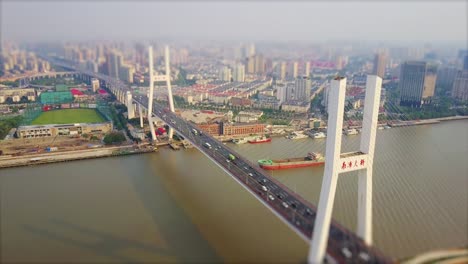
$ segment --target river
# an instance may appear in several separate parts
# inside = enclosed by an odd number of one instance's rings
[[[1,261],[14,262],[114,262],[254,262],[304,262],[309,247],[269,211],[206,157],[195,149],[176,151],[162,148],[157,153],[71,162],[0,170],[0,211]],[[468,146],[468,121],[445,121],[439,124],[378,130],[374,169],[374,244],[387,255],[400,259],[431,250],[466,246],[468,230],[468,165],[466,161]],[[325,140],[274,138],[271,143],[260,144],[228,145],[252,161],[263,158],[302,157],[310,151],[325,151]],[[322,179],[323,167],[275,171],[270,174],[311,202],[317,205]],[[357,173],[343,174],[339,180],[333,218],[355,231],[357,198]],[[343,136],[343,152],[356,150],[360,140],[358,136]]]

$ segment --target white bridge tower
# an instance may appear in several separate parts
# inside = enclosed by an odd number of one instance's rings
[[[317,212],[316,221],[313,230],[311,245],[308,257],[308,263],[322,263],[325,254],[328,238],[338,177],[342,173],[359,170],[358,181],[358,196],[357,233],[365,242],[368,246],[372,244],[372,172],[379,107],[382,79],[379,76],[369,75],[367,77],[364,112],[360,147],[359,151],[341,154],[341,148],[342,132],[346,85],[346,78],[342,77],[338,77],[332,80],[329,94],[327,140],[326,145],[326,159],[325,168]]]
[[[151,45],[148,52],[149,56],[149,81],[150,85],[148,99],[149,97],[148,108],[148,119],[153,142],[157,140],[155,132],[154,124],[152,118],[153,101],[154,91],[154,82],[153,57],[153,50]],[[165,45],[165,67],[166,73],[164,78],[166,81],[167,88],[168,90],[168,94],[169,110],[174,113],[175,112],[171,86],[170,65],[170,60],[169,47]],[[170,141],[172,140],[173,134],[173,128],[169,126],[168,136]]]
[[[155,131],[154,124],[152,117],[153,104],[154,98],[154,79],[153,74],[154,76],[153,63],[153,50],[152,46],[149,46],[148,52],[149,60],[149,82],[150,88],[149,86],[148,105],[148,121],[152,138],[153,142],[156,142],[157,140]]]
[[[169,107],[170,111],[174,113],[175,112],[173,98],[171,84],[170,65],[170,61],[169,46],[165,45],[165,64],[166,78],[166,82],[168,93],[168,97]],[[168,134],[169,140],[172,140],[173,135],[173,131],[172,127],[169,127],[169,131]]]

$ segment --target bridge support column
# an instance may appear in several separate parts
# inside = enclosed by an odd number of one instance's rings
[[[328,238],[338,177],[340,174],[353,171],[359,171],[358,186],[358,222],[357,233],[369,246],[372,242],[372,166],[374,155],[376,132],[377,128],[378,112],[382,79],[377,76],[367,76],[365,104],[360,151],[341,154],[341,143],[346,82],[346,78],[338,77],[332,80],[330,94],[328,109],[329,114],[328,123],[326,149],[326,159],[324,175],[322,184],[315,225],[313,230],[312,241],[308,258],[308,263],[322,263],[325,254]]]
[[[126,94],[126,98],[127,114],[127,118],[130,119],[134,118],[135,116],[135,111],[132,98],[132,95],[130,91],[127,91]]]
[[[367,76],[365,101],[361,139],[360,146],[360,151],[368,155],[368,163],[366,169],[359,171],[358,186],[358,196],[357,233],[368,245],[372,245],[372,181],[373,163],[378,117],[382,80],[380,77],[371,75]]]
[[[148,105],[148,120],[150,128],[152,139],[154,143],[157,140],[154,125],[152,118],[153,103],[154,87],[154,83],[153,74],[154,76],[153,67],[153,50],[152,46],[150,46],[148,51],[149,57],[149,82],[150,86],[148,100],[149,100]]]
[[[143,128],[143,114],[142,107],[139,103],[138,105],[139,112],[140,122],[140,127]]]
[[[166,83],[168,91],[168,99],[170,111],[174,113],[175,112],[173,98],[171,86],[171,82],[170,65],[170,61],[169,46],[165,45],[165,59],[166,79]],[[174,131],[172,127],[169,127],[168,136],[170,141],[172,139]]]

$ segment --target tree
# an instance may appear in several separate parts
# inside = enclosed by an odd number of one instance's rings
[[[29,101],[27,97],[26,96],[22,96],[20,100],[20,103],[28,103]]]
[[[22,116],[16,116],[16,117],[4,119],[0,120],[0,139],[2,139],[8,134],[11,129],[19,126],[22,120]]]
[[[106,145],[115,144],[119,144],[125,141],[126,139],[122,132],[111,132],[105,136],[103,140]]]

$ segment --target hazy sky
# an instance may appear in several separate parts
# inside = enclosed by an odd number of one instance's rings
[[[220,3],[209,1],[148,2],[108,1],[91,2],[29,1],[21,2],[1,1],[1,39],[40,40],[138,39],[151,40],[159,37],[190,38],[213,40],[242,40],[321,41],[333,40],[372,41],[399,41],[450,42],[467,43],[467,1],[439,1],[386,2],[356,1],[351,2],[337,1],[330,3],[319,1],[308,3],[300,0],[295,2],[259,1],[252,3],[241,1],[225,1]]]

